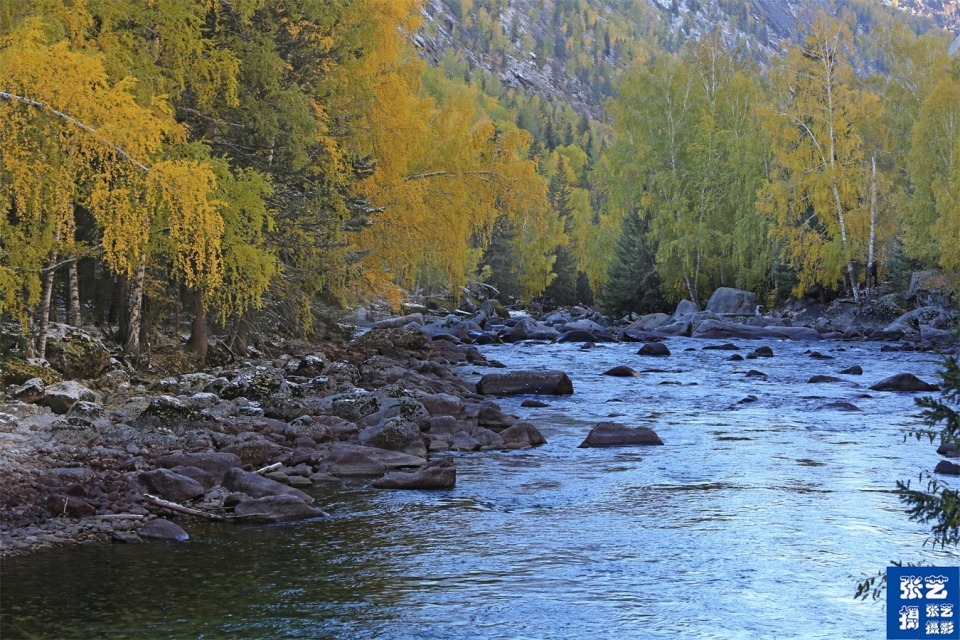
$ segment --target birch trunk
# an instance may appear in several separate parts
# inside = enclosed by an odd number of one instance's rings
[[[78,328],[82,326],[81,308],[79,290],[78,261],[75,255],[72,262],[68,266],[69,294],[69,323]]]

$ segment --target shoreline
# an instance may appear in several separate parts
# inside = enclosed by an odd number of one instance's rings
[[[512,450],[544,443],[536,426],[504,413],[496,403],[457,376],[453,367],[469,364],[492,372],[503,366],[484,357],[472,344],[530,341],[576,342],[586,349],[595,341],[656,342],[683,335],[712,340],[736,339],[816,341],[821,332],[809,327],[794,327],[783,319],[685,309],[682,302],[675,315],[653,314],[613,330],[594,321],[596,311],[555,312],[537,320],[527,316],[503,318],[482,310],[468,316],[431,317],[418,313],[377,322],[349,345],[297,345],[279,356],[150,381],[110,371],[88,387],[70,381],[67,401],[50,398],[50,388],[34,382],[10,390],[15,399],[0,403],[0,495],[0,557],[25,555],[53,547],[77,544],[136,543],[151,537],[182,539],[192,517],[259,522],[323,516],[304,489],[359,478],[384,488],[449,488],[455,483],[455,465],[443,454],[448,451]],[[834,331],[821,337],[846,341],[884,340],[893,351],[935,348],[922,342],[923,325],[916,323],[916,341],[880,328],[870,335],[850,336]],[[173,526],[159,524],[143,529],[150,521],[171,519]],[[935,337],[943,339],[947,332],[937,327]],[[942,342],[955,350],[955,339]]]

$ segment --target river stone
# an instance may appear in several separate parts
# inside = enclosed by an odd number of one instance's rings
[[[941,460],[937,465],[934,471],[936,473],[950,475],[960,476],[960,465],[945,460]]]
[[[817,351],[814,351],[809,354],[809,357],[813,359],[824,360],[831,360],[836,359],[832,356],[823,354]]]
[[[168,520],[162,518],[158,518],[150,521],[140,528],[137,533],[140,538],[147,540],[164,540],[180,542],[185,542],[189,540],[189,534],[178,525]]]
[[[772,349],[768,346],[759,346],[749,355],[755,357],[773,357],[774,353]]]
[[[164,468],[187,467],[193,467],[201,469],[211,474],[217,483],[221,483],[227,471],[231,469],[243,465],[240,459],[236,454],[219,452],[197,453],[183,453],[177,452],[161,456],[156,462]]]
[[[842,379],[834,376],[826,375],[816,375],[809,378],[807,382],[810,383],[827,383],[842,382]]]
[[[703,347],[702,350],[708,350],[731,351],[740,350],[738,346],[731,343],[723,343],[725,344],[713,345],[708,345]]]
[[[589,433],[579,447],[581,448],[634,445],[663,445],[662,441],[652,429],[645,427],[630,428],[623,424],[611,422],[603,422],[596,425]]]
[[[203,496],[205,492],[204,487],[196,480],[188,476],[180,474],[168,469],[157,469],[147,472],[141,472],[138,477],[139,482],[150,492],[172,502],[182,502]]]
[[[175,473],[190,478],[198,482],[205,491],[209,491],[217,485],[217,481],[212,474],[200,468],[191,466],[175,466],[169,470]]]
[[[90,517],[96,514],[96,508],[88,502],[77,496],[71,495],[56,494],[51,496],[47,499],[46,506],[48,512],[55,517],[68,517],[77,518]]]
[[[554,370],[544,371],[526,371],[522,370],[503,374],[485,374],[477,384],[477,392],[483,395],[505,395],[528,394],[559,395],[568,395],[573,393],[573,386],[569,377],[561,371]]]
[[[260,498],[265,496],[286,495],[292,495],[309,504],[315,501],[312,497],[302,491],[259,475],[234,468],[226,472],[222,483],[224,488],[231,491],[245,494],[254,498]]]
[[[243,435],[244,439],[223,448],[222,452],[236,455],[241,461],[241,465],[264,466],[279,461],[289,453],[288,449],[283,447],[259,434],[249,433]]]
[[[820,410],[832,410],[852,412],[859,412],[863,410],[852,403],[846,402],[829,402],[817,408]]]
[[[28,380],[21,385],[9,392],[10,397],[21,402],[30,403],[34,403],[38,402],[43,398],[45,389],[45,384],[41,378],[36,377]]]
[[[457,451],[476,451],[483,447],[481,443],[466,431],[461,431],[454,434],[449,437],[449,449]]]
[[[571,330],[563,333],[556,337],[556,343],[588,343],[595,342],[601,339],[598,335],[584,330]]]
[[[288,494],[272,495],[240,501],[234,508],[234,515],[248,522],[275,522],[323,516],[327,515],[321,510],[308,504],[297,496]]]
[[[861,367],[857,365],[855,365],[840,371],[841,374],[852,375],[862,375],[863,371]]]
[[[705,310],[718,314],[731,315],[754,315],[757,306],[755,293],[728,287],[719,287],[712,293]]]
[[[360,462],[372,463],[384,469],[395,469],[407,467],[421,467],[424,463],[424,458],[396,451],[354,444],[337,443],[331,445],[329,453],[324,462],[334,467],[340,464],[349,472],[349,465]],[[338,472],[333,475],[351,475],[348,473]],[[373,474],[356,474],[360,475],[375,475]]]
[[[423,440],[419,426],[401,417],[392,417],[377,425],[365,428],[359,434],[360,443],[365,446],[385,449],[423,458],[427,455],[426,447]]]
[[[900,373],[882,380],[870,387],[871,390],[882,391],[930,392],[937,391],[939,387],[921,380],[914,375],[909,373]]]
[[[694,302],[684,299],[679,302],[671,319],[675,322],[684,320],[695,314],[699,313],[699,308]]]
[[[465,405],[462,399],[456,396],[445,393],[430,394],[426,392],[415,395],[423,406],[432,417],[441,416],[451,416],[457,419],[462,419],[466,413]]]
[[[602,375],[617,377],[639,377],[639,373],[630,367],[622,365],[621,366],[617,366],[607,370]]]
[[[45,388],[42,403],[50,408],[56,414],[66,414],[75,403],[81,400],[98,403],[102,402],[98,394],[76,381],[70,380],[56,383]]]
[[[506,429],[499,434],[508,448],[519,448],[537,446],[546,444],[546,440],[540,431],[531,422],[521,421]]]
[[[668,348],[665,344],[658,342],[646,343],[637,353],[636,355],[661,357],[670,356],[671,354]]]
[[[543,402],[539,400],[532,399],[528,399],[521,402],[521,407],[528,408],[545,408],[551,406],[547,403]]]
[[[515,424],[518,419],[513,416],[507,414],[495,405],[489,403],[482,406],[477,415],[477,421],[478,425],[496,431],[501,431]]]
[[[416,471],[411,473],[396,472],[388,474],[373,482],[373,486],[378,488],[399,489],[453,489],[456,483],[456,468],[452,458],[443,458],[428,463]]]

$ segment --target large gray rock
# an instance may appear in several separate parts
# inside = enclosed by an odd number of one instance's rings
[[[954,328],[954,319],[943,308],[936,306],[928,306],[913,310],[902,315],[882,329],[882,332],[891,334],[899,332],[905,335],[918,334],[925,330],[935,329],[933,330],[949,331]]]
[[[377,425],[369,427],[361,431],[359,437],[361,445],[390,450],[424,458],[427,454],[419,426],[401,417],[392,417]]]
[[[139,473],[138,481],[150,492],[172,502],[182,502],[203,496],[205,492],[204,487],[196,480],[168,469],[156,469],[151,471]]]
[[[694,328],[691,335],[695,338],[708,339],[785,339],[802,341],[807,340],[820,340],[820,335],[816,330],[805,327],[761,327],[709,319],[701,322]]]
[[[10,397],[21,402],[30,403],[35,403],[39,401],[43,398],[45,390],[45,384],[41,378],[31,378],[18,387],[9,392]]]
[[[598,424],[590,431],[585,440],[581,443],[580,448],[637,445],[663,445],[662,441],[654,431],[646,427],[631,428],[620,423],[608,422],[603,422]]]
[[[652,342],[644,345],[637,353],[638,355],[658,357],[663,357],[670,356],[671,353],[665,344],[658,342]]]
[[[164,540],[180,542],[185,542],[189,540],[189,535],[178,525],[166,519],[159,518],[150,521],[138,530],[138,534],[142,539],[157,540]]]
[[[372,329],[392,329],[405,327],[411,324],[424,325],[424,317],[420,312],[412,314],[390,318],[379,321],[373,323]]]
[[[673,322],[677,322],[689,319],[690,316],[697,314],[700,310],[694,302],[685,299],[680,301],[672,317]]]
[[[880,391],[931,392],[936,391],[940,388],[936,385],[928,383],[909,373],[900,373],[880,381],[870,387],[871,390]]]
[[[706,310],[721,315],[754,315],[757,305],[755,294],[748,291],[727,287],[720,287],[715,290],[707,304]]]
[[[48,328],[48,337],[46,346],[45,357],[52,368],[68,378],[95,379],[105,372],[109,365],[111,357],[110,352],[99,339],[75,327],[69,325],[53,323]]]
[[[536,446],[546,444],[546,440],[540,431],[530,422],[523,421],[517,423],[501,432],[499,434],[508,448],[520,448]]]
[[[75,381],[62,381],[46,387],[41,403],[49,407],[53,412],[59,414],[66,414],[77,401],[88,401],[100,404],[102,401],[99,395],[90,389]]]
[[[216,418],[204,411],[195,409],[178,398],[166,395],[160,395],[153,398],[150,403],[137,417],[133,422],[131,426],[141,431],[158,430],[166,429],[178,434],[182,434],[194,428],[204,428],[214,426],[217,422]]]
[[[418,467],[424,464],[423,458],[396,451],[358,445],[342,443],[332,444],[328,455],[323,462],[324,468],[331,474],[337,476],[361,476],[382,475],[386,470],[408,467]]]
[[[373,486],[378,488],[401,489],[449,489],[454,488],[456,481],[456,466],[451,458],[443,458],[428,463],[416,471],[410,473],[398,472],[390,473],[373,482]]]
[[[211,474],[217,483],[221,483],[228,470],[240,467],[242,463],[240,458],[235,454],[219,452],[210,452],[208,453],[171,453],[158,458],[157,463],[165,468],[186,467],[193,467],[201,469]]]
[[[147,491],[174,502],[184,502],[198,498],[204,494],[203,485],[191,478],[167,469],[155,469],[151,471],[144,471],[137,478]]]
[[[624,331],[638,331],[645,332],[654,331],[672,322],[672,317],[664,313],[653,313],[645,315],[625,328]]]
[[[573,393],[573,386],[569,377],[561,371],[552,370],[548,371],[518,371],[502,374],[485,374],[477,384],[477,392],[484,395],[507,395],[526,394],[567,395]]]
[[[254,498],[258,498],[266,496],[287,495],[292,495],[309,504],[315,501],[312,497],[302,491],[256,474],[234,468],[226,472],[222,483],[223,487],[231,491],[243,493]]]
[[[235,507],[234,515],[248,522],[274,522],[323,516],[327,515],[321,510],[308,504],[303,500],[294,495],[284,494],[286,495],[272,495],[240,501]]]
[[[253,433],[243,434],[243,439],[223,448],[222,452],[235,455],[240,458],[242,464],[248,464],[256,467],[263,466],[279,461],[288,454],[289,450],[259,434]]]

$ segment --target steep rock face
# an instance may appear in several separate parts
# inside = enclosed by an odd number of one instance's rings
[[[498,80],[506,89],[523,89],[551,102],[571,105],[577,112],[598,119],[602,116],[602,101],[613,94],[617,76],[637,52],[639,41],[655,41],[674,50],[684,41],[699,38],[719,28],[727,44],[741,46],[746,53],[763,64],[786,47],[818,11],[832,4],[827,0],[754,0],[745,3],[726,0],[639,0],[633,3],[616,0],[587,0],[572,8],[554,0],[426,0],[423,6],[424,26],[412,39],[425,59],[436,65],[450,52],[466,62],[472,74],[478,69]],[[840,9],[852,11],[867,31],[878,13],[900,9],[903,14],[943,28],[960,30],[960,6],[947,0],[878,0],[866,5],[839,0]]]

